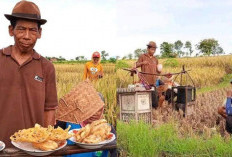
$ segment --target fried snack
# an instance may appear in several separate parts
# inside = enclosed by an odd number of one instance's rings
[[[55,141],[49,140],[46,141],[41,143],[32,143],[33,147],[37,149],[44,150],[42,151],[47,151],[54,150],[58,148],[58,145]]]
[[[91,128],[89,124],[79,130],[75,135],[76,141],[81,142],[88,136],[89,136],[89,134],[91,130]]]
[[[102,128],[107,129],[108,124],[106,123],[102,123],[100,124],[95,126],[91,128],[91,133],[93,133]]]
[[[110,134],[111,128],[110,126],[105,119],[101,119],[101,120],[94,121],[94,122],[89,125],[89,124],[83,128],[81,129],[74,135],[77,142],[90,143],[98,143],[108,139]]]
[[[97,120],[91,123],[91,128],[92,128],[103,123],[107,123],[108,122],[104,119],[99,119],[101,120]]]
[[[56,129],[54,129],[54,128],[50,126],[51,127],[47,129],[50,131],[50,135],[48,139],[51,140],[58,142],[59,141],[63,141],[71,137],[72,135],[68,133],[69,130],[71,126],[69,124],[69,127],[67,129],[63,130],[63,129],[59,127]]]
[[[50,131],[49,133],[48,129],[42,127],[38,124],[36,124],[34,128],[32,128],[20,130],[10,137],[11,140],[15,142],[27,142],[40,143],[46,141],[50,135]]]
[[[83,143],[90,143],[88,144],[98,143],[102,141],[101,137],[99,136],[93,135],[91,135],[89,136],[83,140]]]
[[[107,125],[105,126],[101,128],[100,128],[91,134],[99,136],[103,139],[101,140],[106,140],[109,134],[110,134],[110,130],[111,130],[110,126]]]
[[[64,130],[63,129],[59,127],[55,129],[54,127],[50,126],[47,127],[49,128],[44,128],[42,127],[38,124],[36,124],[34,128],[32,128],[20,130],[10,137],[11,140],[15,142],[27,142],[32,143],[32,146],[38,149],[46,151],[51,150],[57,149],[57,148],[65,143],[66,139],[67,139],[74,135],[68,133],[69,130],[71,126]]]

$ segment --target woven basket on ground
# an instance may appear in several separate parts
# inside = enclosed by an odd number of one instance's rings
[[[84,81],[80,83],[66,95],[62,98],[59,101],[59,105],[58,109],[56,113],[56,119],[62,121],[74,123],[80,123],[88,119],[104,107],[104,103],[99,96],[97,92],[90,82]]]

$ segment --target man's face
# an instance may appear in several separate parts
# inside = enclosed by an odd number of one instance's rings
[[[147,50],[149,54],[153,56],[156,50],[156,48],[152,47],[153,48],[148,48]]]
[[[98,57],[94,57],[93,59],[94,63],[98,63],[99,59]]]
[[[10,36],[13,36],[15,41],[15,45],[20,51],[24,53],[31,52],[33,49],[36,43],[37,39],[38,39],[41,37],[41,33],[42,29],[38,29],[38,24],[35,22],[24,20],[18,20],[14,29],[13,26],[9,26],[9,32]]]

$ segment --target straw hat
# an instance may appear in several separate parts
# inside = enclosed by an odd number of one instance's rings
[[[97,92],[90,82],[86,81],[84,81],[80,83],[75,87],[69,93],[59,100],[59,105],[58,109],[56,113],[57,120],[74,123],[78,124],[88,119],[98,112],[102,110],[104,106],[104,103],[99,96]]]

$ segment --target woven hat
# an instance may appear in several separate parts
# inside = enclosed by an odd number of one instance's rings
[[[64,97],[59,100],[59,106],[57,111],[56,112],[56,119],[62,121],[74,123],[78,124],[88,119],[98,112],[104,107],[104,103],[99,96],[97,92],[90,82],[86,81],[82,81],[84,82],[81,82],[66,95]]]

